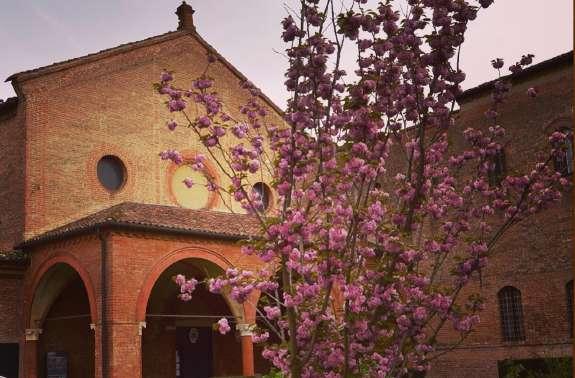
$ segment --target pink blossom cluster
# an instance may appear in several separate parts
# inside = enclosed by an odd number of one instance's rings
[[[212,78],[208,76],[211,58],[204,73],[189,89],[176,89],[172,72],[163,72],[157,91],[166,97],[169,111],[182,114],[188,127],[208,148],[209,156],[230,179],[229,194],[261,222],[261,237],[242,246],[243,253],[260,257],[263,267],[256,272],[232,268],[206,282],[212,293],[228,293],[233,300],[243,304],[259,295],[258,328],[252,340],[267,344],[262,355],[285,374],[294,377],[395,377],[428,369],[435,353],[438,333],[448,325],[464,339],[479,321],[483,301],[478,297],[461,298],[463,287],[480,276],[500,239],[511,227],[556,202],[568,183],[553,167],[552,161],[563,153],[567,133],[555,132],[549,138],[549,154],[538,159],[527,171],[493,179],[499,157],[512,138],[500,123],[510,82],[498,79],[493,86],[492,103],[485,115],[485,128],[453,127],[456,101],[466,76],[456,62],[468,25],[494,1],[410,0],[402,13],[391,0],[369,9],[366,0],[354,0],[343,13],[333,1],[302,0],[298,17],[287,16],[282,23],[288,67],[284,86],[292,93],[282,126],[272,125],[258,89],[249,81],[239,85],[249,98],[234,117],[224,112]],[[266,171],[273,174],[277,212],[264,213],[260,193],[251,190],[250,177]],[[352,76],[340,68],[343,46],[354,48],[358,64]],[[533,55],[524,55],[511,71],[516,73],[532,62]],[[178,153],[170,150],[161,153],[162,159],[182,162]],[[203,110],[192,118],[185,110],[191,102]],[[178,283],[185,294],[192,285],[182,277]],[[491,65],[499,71],[505,63],[498,57]],[[452,146],[451,136],[458,136],[463,145]],[[167,128],[176,130],[175,120]],[[223,137],[233,142],[223,145]],[[527,95],[536,96],[535,88]]]

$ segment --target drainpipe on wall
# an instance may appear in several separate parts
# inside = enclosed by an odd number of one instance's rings
[[[108,343],[107,316],[106,306],[107,302],[107,270],[108,248],[107,234],[103,232],[99,227],[97,230],[98,237],[100,241],[101,251],[101,304],[100,311],[101,309],[100,320],[101,325],[100,348],[102,377],[107,377],[109,364],[107,346]]]

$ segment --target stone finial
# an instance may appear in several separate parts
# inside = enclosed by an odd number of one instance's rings
[[[193,14],[196,12],[193,8],[184,1],[183,1],[181,5],[177,8],[175,12],[179,19],[178,30],[195,30],[193,19]]]

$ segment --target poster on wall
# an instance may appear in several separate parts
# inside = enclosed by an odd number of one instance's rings
[[[66,352],[47,352],[46,359],[46,364],[47,378],[68,378],[67,370],[68,366],[68,358]]]

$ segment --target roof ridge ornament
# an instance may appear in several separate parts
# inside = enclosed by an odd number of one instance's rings
[[[195,26],[193,20],[193,16],[195,11],[190,5],[185,2],[187,1],[182,1],[182,4],[177,8],[175,12],[178,17],[179,21],[177,30],[184,30],[195,31]]]

